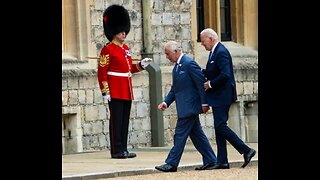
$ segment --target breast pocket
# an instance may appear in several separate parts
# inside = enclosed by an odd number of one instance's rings
[[[188,79],[187,73],[184,71],[181,71],[177,72],[177,73],[175,81],[176,82],[176,86],[180,89],[180,87],[185,87],[186,83],[186,81],[190,81]]]
[[[185,72],[181,70],[181,72],[180,70],[178,74],[180,75],[183,75]]]
[[[180,70],[182,71],[178,71],[177,76],[176,78],[180,80],[181,79],[185,78],[186,73],[184,72],[186,71]]]

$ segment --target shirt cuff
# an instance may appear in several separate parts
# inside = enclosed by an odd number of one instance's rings
[[[210,83],[210,79],[208,84],[210,88],[212,88]]]
[[[164,101],[163,103],[166,107],[167,108],[168,107],[166,103]]]

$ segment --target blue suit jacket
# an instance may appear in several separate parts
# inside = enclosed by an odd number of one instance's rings
[[[167,104],[168,108],[173,101],[176,101],[176,106],[178,118],[182,118],[200,114],[202,111],[202,104],[207,104],[207,101],[203,84],[205,82],[205,78],[202,72],[200,67],[194,60],[184,54],[180,60],[180,64],[177,72],[176,69],[177,63],[173,69],[172,76],[173,79],[171,89],[168,94],[164,101]]]
[[[215,107],[217,106],[230,105],[237,100],[236,85],[234,76],[232,58],[229,52],[224,45],[219,42],[218,43],[211,57],[206,64],[206,68],[202,70],[208,80],[210,80],[210,84],[212,88],[208,89],[206,93],[209,105]]]

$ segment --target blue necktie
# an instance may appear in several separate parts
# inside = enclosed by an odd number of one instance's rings
[[[208,59],[208,62],[210,60],[212,53],[212,51],[210,51]]]
[[[176,73],[178,70],[179,64],[177,62],[176,65]]]

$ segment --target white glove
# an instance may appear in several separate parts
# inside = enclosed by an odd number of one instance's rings
[[[152,59],[150,58],[145,58],[141,60],[141,66],[145,69],[152,61]]]
[[[104,103],[108,103],[110,100],[111,102],[111,98],[110,94],[105,94],[107,95],[103,96]]]

